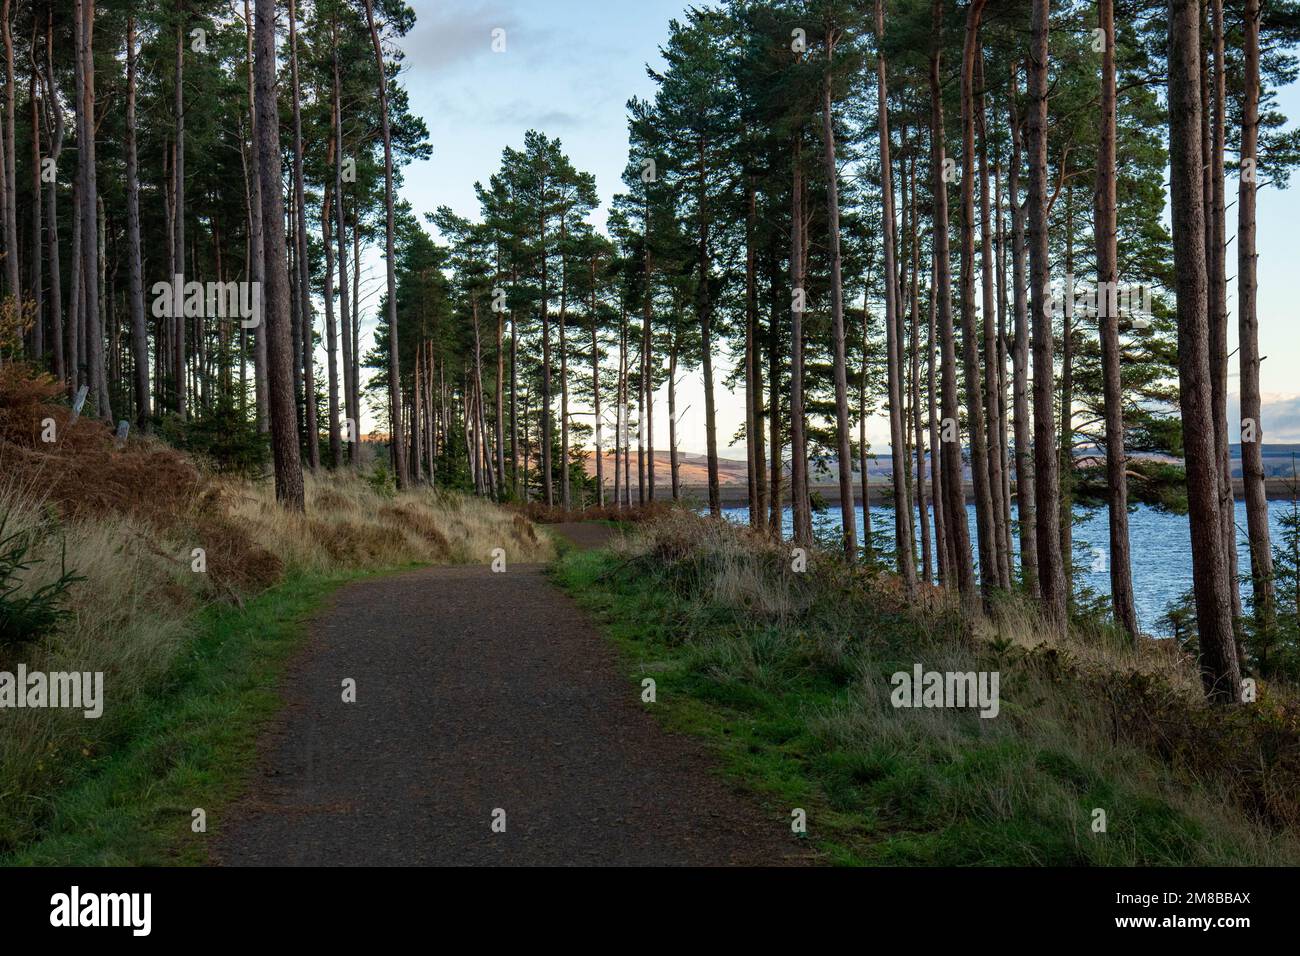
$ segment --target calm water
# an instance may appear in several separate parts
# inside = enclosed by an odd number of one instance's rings
[[[1150,506],[1140,505],[1130,515],[1131,563],[1139,622],[1143,628],[1157,634],[1162,630],[1157,623],[1168,605],[1192,587],[1189,522],[1187,516],[1158,511]],[[1109,595],[1109,571],[1106,562],[1109,538],[1107,512],[1105,508],[1093,510],[1076,508],[1073,541],[1078,585]],[[1242,584],[1243,601],[1249,596],[1249,553],[1245,534],[1246,518],[1244,501],[1236,501],[1239,570],[1247,579]],[[873,537],[892,543],[893,537],[893,508],[873,504],[871,510]],[[812,517],[817,535],[838,535],[841,525],[840,506],[834,505]],[[1279,542],[1282,511],[1291,509],[1290,501],[1270,501],[1273,545]],[[978,546],[973,503],[966,508],[972,549],[978,559]],[[742,523],[749,521],[747,507],[723,509],[727,518]],[[792,535],[792,511],[786,507],[783,520],[785,535]],[[862,534],[862,507],[857,508],[858,534]],[[1013,534],[1013,548],[1018,551],[1018,541]],[[1013,519],[1017,512],[1013,505]],[[919,556],[919,529],[917,535]]]

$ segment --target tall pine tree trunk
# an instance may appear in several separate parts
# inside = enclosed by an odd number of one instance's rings
[[[1113,0],[1098,0],[1099,25],[1102,31],[1101,122],[1098,158],[1094,233],[1096,246],[1099,330],[1101,349],[1106,446],[1106,461],[1110,546],[1109,562],[1113,610],[1116,623],[1133,637],[1139,634],[1131,574],[1127,500],[1126,460],[1123,413],[1122,356],[1119,339],[1116,183],[1116,97],[1115,38]]]
[[[45,339],[45,326],[41,244],[42,235],[40,166],[41,152],[41,128],[37,73],[33,56],[32,67],[29,75],[30,139],[31,151],[30,155],[31,195],[30,215],[31,241],[29,248],[29,287],[33,303],[34,322],[32,332],[32,353],[38,367],[44,367]],[[32,49],[36,49],[36,30],[34,26],[32,37]]]
[[[338,152],[335,168],[336,217],[338,254],[339,303],[342,369],[342,383],[344,394],[344,410],[347,423],[346,440],[349,444],[349,462],[354,469],[360,465],[360,425],[359,410],[355,402],[356,390],[354,379],[353,345],[354,341],[352,313],[349,300],[348,251],[344,202],[344,183],[343,168],[346,161],[345,144],[342,127],[341,92],[338,57],[337,24],[332,35],[333,53],[333,120]]]
[[[309,282],[307,229],[307,209],[305,201],[302,136],[301,101],[298,67],[297,0],[289,0],[290,73],[292,88],[293,155],[294,159],[293,181],[296,231],[295,240],[296,251],[298,308],[301,326],[301,361],[308,459],[309,467],[314,471],[320,467],[320,457],[314,373],[314,319]]]
[[[910,401],[915,439],[916,475],[915,498],[922,556],[921,563],[923,578],[928,584],[931,580],[931,545],[929,511],[927,505],[926,484],[926,437],[923,426],[920,386],[921,326],[920,322],[919,245],[918,210],[916,171],[916,158],[913,153],[910,164],[910,220],[913,225],[909,232],[911,259],[911,319],[909,324],[911,337],[910,372]]]
[[[183,288],[186,256],[185,227],[186,194],[185,169],[184,86],[184,28],[185,8],[182,2],[178,5],[175,41],[174,74],[173,78],[175,138],[173,221],[173,250],[175,274],[172,278]],[[186,322],[183,314],[171,316],[171,371],[174,389],[173,410],[183,422],[187,417],[186,356]]]
[[[140,431],[147,430],[150,418],[148,334],[144,304],[141,234],[139,200],[140,188],[137,163],[136,120],[136,89],[137,61],[135,19],[132,15],[128,18],[127,37],[126,167],[126,184],[129,288],[131,327],[131,345],[134,367],[134,383],[137,425]]]
[[[1168,100],[1169,104],[1171,200],[1178,328],[1179,382],[1188,491],[1194,590],[1203,683],[1211,700],[1227,703],[1238,699],[1240,675],[1233,628],[1231,593],[1219,505],[1218,472],[1211,379],[1208,288],[1205,249],[1206,222],[1202,170],[1202,104],[1199,89],[1200,63],[1200,20],[1197,0],[1170,0]]]
[[[1029,58],[1029,106],[1026,123],[1030,169],[1028,189],[1028,228],[1032,324],[1034,432],[1034,485],[1040,591],[1047,621],[1058,629],[1066,626],[1068,594],[1060,548],[1059,501],[1059,462],[1054,415],[1054,376],[1047,182],[1047,115],[1050,0],[1033,0],[1031,22],[1031,46]]]
[[[404,490],[408,483],[407,458],[405,444],[396,436],[402,417],[402,407],[399,334],[397,319],[395,228],[394,165],[388,105],[387,77],[380,38],[374,17],[373,0],[365,0],[367,22],[374,50],[379,99],[381,136],[383,144],[385,172],[385,207],[386,217],[385,236],[387,295],[389,398],[394,430],[392,437],[396,483],[399,490]]]
[[[973,0],[968,9],[961,78],[963,151],[961,241],[961,280],[962,336],[967,414],[969,423],[971,468],[975,499],[981,589],[986,599],[999,582],[994,502],[991,486],[986,424],[981,385],[974,271],[974,189],[977,172],[974,137],[974,64],[978,49],[979,24],[985,0]]]
[[[1012,150],[1008,179],[1008,189],[1012,220],[1012,265],[1014,345],[1012,359],[1012,393],[1016,487],[1022,584],[1035,601],[1041,598],[1038,571],[1034,478],[1032,469],[1031,426],[1028,393],[1029,337],[1026,255],[1026,207],[1020,198],[1020,176],[1023,164],[1021,121],[1016,104],[1018,67],[1013,64],[1010,74],[1009,99],[1009,122]]]
[[[597,281],[596,260],[593,255],[590,266],[591,292],[590,312],[591,352],[591,368],[592,382],[596,480],[597,488],[597,506],[603,508],[605,504],[603,432],[601,401],[598,330],[599,320],[597,301]],[[670,381],[670,418],[672,414],[673,394]]]
[[[262,290],[262,314],[254,330],[254,389],[257,408],[258,433],[267,434],[270,430],[269,357],[265,302],[265,248],[262,217],[262,204],[258,123],[255,94],[254,18],[250,9],[250,0],[244,0],[244,11],[246,26],[247,77],[251,140],[249,167],[252,182],[249,218],[249,244],[251,248],[251,278]]]
[[[46,186],[46,241],[50,278],[50,331],[53,354],[53,369],[56,379],[66,384],[71,379],[71,361],[67,356],[64,331],[64,315],[62,293],[62,270],[59,244],[57,202],[58,192],[57,175]],[[53,67],[53,15],[52,8],[47,12],[43,82],[43,101],[50,152],[47,157],[56,170],[62,150],[65,132],[62,108],[59,101]]]
[[[1210,299],[1210,348],[1216,446],[1219,463],[1219,496],[1235,628],[1241,615],[1234,492],[1232,487],[1227,408],[1227,385],[1229,358],[1227,344],[1228,313],[1227,306],[1225,186],[1224,164],[1226,91],[1223,0],[1210,0],[1213,81],[1210,89],[1211,101],[1206,107],[1210,128],[1210,160],[1207,171],[1210,181],[1210,205],[1207,211],[1208,275],[1208,292]]]
[[[1062,566],[1067,589],[1067,611],[1073,599],[1073,496],[1074,474],[1073,460],[1074,426],[1074,304],[1075,294],[1073,246],[1074,242],[1074,217],[1073,184],[1068,182],[1068,170],[1062,170],[1062,179],[1066,180],[1065,249],[1065,276],[1066,282],[1062,315],[1060,395],[1059,472],[1060,491],[1059,502],[1060,546]]]
[[[76,13],[78,17],[78,52],[80,64],[81,106],[79,125],[78,156],[82,187],[79,199],[81,224],[82,284],[83,311],[80,319],[84,330],[90,396],[95,400],[97,416],[106,421],[113,421],[105,369],[104,341],[100,312],[99,282],[97,276],[100,258],[97,215],[98,195],[95,146],[93,32],[95,6],[93,0],[78,0]]]
[[[840,240],[838,176],[835,143],[832,80],[834,37],[827,35],[827,63],[822,92],[824,157],[824,174],[827,185],[827,239],[830,258],[832,337],[836,423],[838,476],[841,504],[842,538],[846,558],[850,563],[857,560],[856,512],[853,489],[844,316],[842,266]],[[914,571],[914,562],[909,561],[909,566]]]
[[[292,353],[289,324],[289,284],[285,252],[287,248],[283,202],[278,106],[276,97],[275,0],[256,0],[255,51],[255,97],[264,244],[263,329],[267,337],[268,399],[277,500],[289,510],[304,511],[304,493],[293,388],[293,366],[296,359]]]
[[[709,504],[711,515],[716,518],[721,517],[721,507],[717,442],[716,409],[712,347],[713,297],[710,279],[711,272],[709,222],[707,204],[706,161],[706,144],[702,138],[698,145],[697,178],[697,197],[699,221],[699,231],[697,255],[700,272],[698,282],[699,318],[701,330],[702,361],[705,394],[706,442]]]
[[[944,127],[941,77],[943,0],[932,0],[932,40],[930,60],[931,140],[931,166],[934,199],[933,230],[934,283],[938,291],[939,330],[941,341],[941,440],[943,508],[950,566],[947,584],[957,586],[967,613],[978,609],[975,587],[965,496],[959,422],[956,349],[952,314],[947,183],[945,178]]]
[[[342,462],[342,439],[338,397],[339,377],[337,351],[338,347],[338,334],[333,301],[334,295],[333,274],[335,263],[331,219],[333,215],[333,183],[326,181],[321,213],[322,242],[325,256],[324,287],[324,299],[326,330],[329,446],[331,467],[338,468]],[[331,134],[326,163],[327,169],[335,164],[336,138]]]
[[[939,431],[939,402],[936,372],[936,355],[939,345],[937,326],[937,284],[935,280],[936,261],[932,254],[927,333],[926,394],[930,451],[930,499],[932,504],[934,520],[934,546],[936,562],[936,576],[939,583],[947,585],[949,570],[952,566],[947,533]]]
[[[1011,583],[1011,556],[1007,547],[1008,539],[1003,523],[1005,513],[1003,470],[1007,464],[1002,456],[1000,398],[1002,381],[999,359],[995,294],[996,267],[993,236],[993,214],[991,209],[983,59],[978,28],[973,38],[974,80],[978,85],[978,94],[972,86],[971,103],[979,143],[978,151],[980,206],[981,278],[984,360],[984,411],[994,555],[998,586],[1009,591]]]
[[[1238,263],[1237,281],[1242,472],[1251,560],[1253,608],[1259,629],[1269,639],[1276,624],[1276,613],[1269,520],[1262,453],[1263,431],[1261,415],[1256,228],[1256,194],[1260,80],[1259,44],[1260,0],[1246,0],[1244,15],[1244,58],[1240,156],[1244,165],[1239,175],[1237,240]]]
[[[791,195],[791,246],[790,259],[792,298],[791,319],[791,382],[790,386],[791,452],[791,489],[794,542],[806,548],[812,544],[811,514],[808,483],[804,399],[804,367],[803,314],[805,305],[803,235],[803,175],[800,137],[796,132],[793,142],[793,171]]]
[[[877,56],[877,107],[882,199],[883,258],[887,341],[887,367],[891,442],[892,488],[894,504],[897,567],[907,593],[914,591],[916,584],[916,567],[910,508],[906,494],[908,475],[903,419],[902,361],[896,279],[897,271],[894,238],[895,219],[889,130],[887,76],[883,45],[884,25],[883,0],[875,0],[875,25]]]
[[[779,267],[775,261],[776,253],[775,242],[769,246],[768,272],[770,307],[770,314],[767,340],[768,354],[768,420],[770,453],[768,526],[770,536],[779,540],[783,535],[782,485],[783,481],[781,414],[781,371],[784,352],[780,318],[783,309],[781,300]]]
[[[16,120],[15,76],[11,0],[4,0],[0,10],[3,33],[6,90],[5,95],[3,171],[7,201],[4,205],[5,268],[10,295],[21,300],[20,271],[17,219],[16,160],[15,128]],[[93,22],[93,0],[84,0],[90,11],[85,21],[87,29]]]

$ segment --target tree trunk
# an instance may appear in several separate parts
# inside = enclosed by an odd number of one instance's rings
[[[698,149],[697,184],[697,198],[699,219],[698,262],[700,270],[698,300],[702,343],[702,359],[705,397],[708,486],[710,513],[715,518],[721,517],[721,507],[718,464],[712,345],[712,320],[713,304],[710,280],[709,229],[705,176],[705,144],[701,139]]]
[[[888,111],[887,73],[883,46],[884,26],[883,0],[875,0],[875,28],[877,52],[877,104],[882,200],[883,265],[884,274],[891,455],[897,567],[907,594],[916,588],[916,566],[910,508],[907,502],[906,490],[909,470],[906,458],[903,418],[902,362],[896,280],[897,271],[894,238],[895,221]]]
[[[289,0],[290,70],[292,90],[293,152],[294,160],[293,183],[296,213],[296,238],[297,288],[301,328],[301,359],[308,458],[309,467],[314,471],[320,467],[319,437],[314,376],[314,318],[309,285],[308,251],[302,139],[301,100],[298,65],[297,7],[296,0]]]
[[[1199,80],[1200,39],[1199,4],[1193,0],[1170,0],[1168,99],[1169,103],[1171,202],[1178,326],[1179,382],[1189,503],[1193,581],[1203,681],[1209,698],[1224,703],[1238,700],[1240,676],[1233,629],[1232,606],[1218,496],[1218,458],[1216,454],[1210,361],[1207,278],[1204,252],[1206,226],[1203,190]]]
[[[183,3],[178,10],[179,19],[176,26],[174,70],[174,106],[175,140],[173,219],[173,239],[175,274],[172,278],[183,288],[186,256],[185,225],[186,192],[185,187],[184,71],[184,19],[185,9]],[[183,422],[186,418],[186,343],[185,316],[182,314],[171,316],[172,349],[171,360],[174,391],[172,409]]]
[[[131,326],[131,344],[134,367],[134,382],[137,426],[140,431],[147,431],[150,419],[149,368],[147,329],[144,304],[139,196],[140,190],[137,166],[136,119],[136,68],[137,60],[134,15],[128,18],[127,37],[126,168],[126,183],[129,287]]]
[[[1032,472],[1031,429],[1028,395],[1029,335],[1026,263],[1026,208],[1020,198],[1020,175],[1023,164],[1021,125],[1016,103],[1018,66],[1013,64],[1010,74],[1009,99],[1009,123],[1011,135],[1012,154],[1008,177],[1008,189],[1012,218],[1012,266],[1014,339],[1012,381],[1015,452],[1015,468],[1022,585],[1034,600],[1041,599],[1038,570],[1034,477]]]
[[[869,445],[866,428],[869,415],[867,383],[868,373],[869,339],[869,313],[867,301],[867,291],[864,287],[861,330],[862,363],[859,376],[859,463],[863,521],[863,549],[865,559],[869,562],[874,561],[874,545],[871,526],[871,506],[869,464]]]
[[[767,342],[768,352],[768,418],[770,457],[769,488],[769,534],[779,541],[783,535],[782,481],[783,477],[781,419],[781,372],[783,348],[780,318],[782,310],[779,267],[775,261],[775,243],[769,247],[768,276],[769,280],[770,314]]]
[[[254,19],[250,8],[250,0],[244,0],[246,31],[247,79],[251,142],[249,166],[252,184],[249,220],[249,242],[251,249],[251,280],[263,289],[262,312],[254,332],[254,385],[259,433],[266,434],[270,429],[269,357],[265,302],[265,261],[257,111],[255,97]]]
[[[342,342],[342,383],[344,394],[344,413],[348,423],[346,438],[349,445],[349,462],[353,468],[359,467],[360,459],[360,427],[359,408],[355,406],[356,389],[354,379],[352,320],[349,299],[350,290],[347,265],[348,255],[342,170],[345,160],[345,143],[343,137],[341,114],[341,89],[339,71],[337,41],[337,25],[333,25],[333,113],[334,131],[338,152],[335,167],[335,191],[337,199],[336,222],[337,229],[340,331]]]
[[[496,336],[495,423],[494,421],[496,453],[497,493],[499,501],[505,501],[507,497],[505,468],[504,413],[504,313],[497,310]],[[430,480],[433,480],[433,467],[431,463],[430,468]]]
[[[560,357],[561,409],[561,453],[560,457],[561,501],[563,508],[567,511],[572,507],[570,486],[569,465],[568,396],[566,327],[567,313],[567,257],[562,253],[562,289],[558,331],[558,341]],[[564,231],[562,222],[561,239],[562,249],[564,244]]]
[[[670,354],[668,387],[669,419],[670,471],[673,502],[680,500],[680,468],[676,432],[677,421],[676,404],[676,384],[679,344],[680,324],[674,329]],[[679,316],[675,316],[675,321],[680,322]]]
[[[511,478],[513,493],[516,499],[527,500],[526,482],[521,485],[520,474],[518,412],[518,328],[517,313],[512,306],[510,317],[510,443],[512,466]],[[517,285],[516,265],[512,261],[512,269],[511,280],[513,293]]]
[[[365,7],[368,25],[374,49],[385,165],[385,191],[386,225],[385,233],[387,296],[387,314],[389,337],[389,388],[391,409],[395,428],[401,419],[400,354],[397,318],[394,191],[394,165],[388,109],[387,79],[381,44],[374,17],[373,0],[366,0]],[[396,481],[398,489],[403,491],[407,485],[406,451],[403,442],[394,440]]]
[[[1099,23],[1104,44],[1101,83],[1101,123],[1098,156],[1094,235],[1096,244],[1099,331],[1102,363],[1110,547],[1109,562],[1113,611],[1116,624],[1133,637],[1139,633],[1131,574],[1123,410],[1122,359],[1119,336],[1116,182],[1116,95],[1115,40],[1113,0],[1098,0]]]
[[[766,461],[757,454],[757,441],[759,426],[755,411],[758,406],[755,400],[755,314],[757,309],[755,229],[756,211],[756,194],[753,175],[746,175],[745,271],[745,321],[744,360],[745,428],[747,462],[748,520],[751,528],[762,528],[766,521],[766,515],[758,498],[758,480]]]
[[[1054,393],[1053,341],[1048,223],[1047,176],[1048,37],[1051,0],[1033,0],[1031,23],[1031,48],[1029,58],[1029,107],[1027,123],[1029,161],[1028,214],[1033,350],[1034,466],[1035,511],[1040,590],[1048,623],[1058,628],[1065,628],[1068,594],[1060,550],[1059,499],[1059,463],[1053,403]]]
[[[103,332],[101,325],[99,285],[96,275],[100,258],[97,216],[98,198],[95,145],[93,37],[94,0],[77,0],[78,48],[81,67],[80,80],[82,88],[79,122],[78,156],[82,187],[80,194],[83,310],[81,326],[85,329],[86,355],[90,395],[95,399],[97,416],[106,421],[113,420],[105,371]]]
[[[619,344],[619,356],[616,374],[614,449],[613,461],[614,479],[613,493],[615,509],[621,507],[622,472],[620,466],[623,432],[623,420],[624,406],[623,402],[626,356],[626,311],[625,306],[620,309]]]
[[[48,252],[50,280],[50,330],[53,353],[53,367],[55,378],[66,383],[70,378],[70,361],[66,355],[62,290],[62,276],[58,232],[57,198],[58,186],[57,181],[51,181],[46,188],[46,240]],[[56,169],[62,151],[64,136],[64,121],[56,86],[53,65],[53,15],[51,7],[47,14],[43,84],[43,100],[49,144],[49,158]]]
[[[1277,622],[1269,521],[1262,453],[1263,432],[1261,414],[1256,231],[1256,195],[1260,78],[1259,48],[1260,0],[1246,0],[1244,16],[1244,83],[1240,155],[1244,166],[1239,178],[1237,241],[1238,261],[1237,279],[1242,473],[1251,561],[1253,609],[1259,630],[1270,639]]]
[[[790,270],[792,291],[790,415],[791,423],[791,489],[794,542],[804,548],[812,545],[811,517],[807,470],[804,399],[804,347],[803,338],[804,284],[802,159],[800,137],[796,132],[793,142],[793,160]]]
[[[334,296],[333,273],[335,264],[331,220],[333,213],[333,182],[326,181],[321,216],[322,240],[325,256],[324,297],[326,332],[329,432],[329,443],[331,467],[338,468],[342,462],[342,440],[339,411],[338,392],[339,379],[337,354],[338,337],[333,300]],[[336,141],[331,131],[326,164],[327,169],[335,164]]]
[[[844,323],[842,266],[840,244],[839,201],[831,78],[834,37],[827,36],[827,70],[823,84],[823,108],[824,174],[826,178],[828,245],[830,260],[832,329],[838,473],[841,504],[842,536],[846,559],[851,563],[857,561],[856,513],[852,480],[852,460],[847,386],[847,367]],[[909,567],[914,571],[914,565],[909,552]]]
[[[543,499],[548,508],[554,505],[553,478],[553,465],[551,453],[552,420],[551,413],[551,360],[549,316],[548,257],[546,237],[547,194],[544,173],[540,189],[539,237],[541,265],[541,295],[540,308],[542,347],[541,460]]]
[[[971,106],[979,139],[978,153],[980,200],[981,282],[984,359],[984,413],[994,559],[989,564],[996,568],[998,587],[1009,591],[1011,584],[1011,557],[1007,547],[1008,537],[1003,522],[1005,512],[1003,470],[1006,464],[1002,455],[1000,399],[1002,377],[1000,372],[994,282],[997,271],[994,250],[990,193],[983,55],[977,27],[973,40],[974,78],[979,90],[971,89]]]
[[[910,165],[910,220],[913,226],[909,231],[911,258],[911,319],[910,324],[911,346],[909,359],[910,373],[910,400],[915,446],[916,473],[915,484],[915,499],[920,538],[922,579],[928,584],[932,579],[930,523],[926,491],[926,437],[923,425],[920,386],[921,331],[919,297],[919,243],[916,159],[913,154]]]
[[[1224,160],[1226,91],[1223,0],[1210,0],[1213,58],[1212,102],[1206,106],[1211,125],[1209,174],[1211,204],[1208,211],[1207,240],[1209,245],[1208,274],[1208,292],[1210,299],[1210,345],[1215,434],[1220,476],[1219,497],[1235,629],[1241,616],[1234,491],[1232,486],[1227,409],[1227,385],[1229,358],[1227,344],[1228,313],[1227,305],[1225,188]],[[1241,651],[1240,635],[1238,631],[1238,646]]]
[[[936,375],[936,353],[938,349],[937,318],[937,283],[935,279],[936,263],[932,254],[927,336],[927,406],[930,452],[930,496],[934,518],[934,539],[937,579],[941,584],[947,585],[949,581],[949,570],[952,566],[946,527],[944,488],[941,474],[937,380]]]
[[[1066,280],[1062,316],[1060,396],[1059,479],[1060,495],[1059,500],[1060,552],[1067,592],[1067,611],[1073,601],[1073,488],[1074,482],[1073,449],[1074,439],[1073,416],[1074,302],[1075,294],[1073,244],[1074,240],[1074,219],[1073,184],[1067,184],[1066,189],[1065,243],[1065,266]],[[1062,179],[1068,179],[1068,171],[1062,169]]]
[[[966,406],[969,425],[971,470],[975,497],[981,590],[986,600],[999,583],[994,503],[991,485],[986,425],[981,384],[974,279],[974,189],[976,174],[976,162],[974,138],[974,64],[978,49],[979,26],[985,0],[973,0],[968,9],[962,67],[962,125],[963,149],[961,244],[961,297]]]
[[[654,372],[653,349],[653,279],[654,271],[650,240],[650,211],[647,199],[645,218],[646,237],[645,266],[646,296],[644,306],[643,333],[643,371],[644,419],[643,430],[647,447],[647,498],[652,503],[655,499],[655,461],[653,419]]]
[[[16,160],[15,128],[16,124],[15,79],[11,0],[3,0],[0,15],[2,20],[6,79],[3,170],[7,200],[4,206],[5,266],[10,295],[17,300],[21,300],[20,271],[17,219]],[[94,0],[83,0],[88,6],[90,13],[86,16],[84,29],[89,30],[93,22]],[[93,91],[93,62],[86,53],[88,63],[92,64],[88,82]],[[84,43],[88,51],[92,40],[88,36]],[[90,111],[93,117],[93,102]]]
[[[69,382],[69,393],[74,393],[85,382],[84,337],[83,247],[82,238],[83,221],[81,206],[82,184],[81,186],[80,162],[72,191],[72,226],[70,248],[69,313],[66,325],[67,347],[70,365]],[[75,84],[80,88],[79,68]]]
[[[1000,160],[993,165],[995,234],[997,285],[997,418],[994,431],[1001,463],[1003,480],[1002,484],[1001,551],[1006,557],[1008,575],[1007,586],[1010,587],[1015,577],[1015,562],[1012,541],[1013,516],[1011,510],[1012,495],[1011,482],[1012,469],[1009,436],[1010,429],[1008,392],[1009,378],[1007,369],[1009,356],[1007,327],[1008,311],[1006,260],[1007,229],[1003,211],[1002,186],[1003,182],[1002,165]]]
[[[967,614],[979,609],[976,597],[964,487],[958,404],[956,348],[952,316],[947,185],[944,176],[944,125],[941,78],[943,0],[932,0],[932,43],[930,59],[931,139],[931,171],[934,178],[933,249],[942,353],[941,370],[942,409],[941,440],[943,507],[948,545],[950,579],[945,583],[957,585]]]
[[[590,267],[591,289],[590,319],[591,323],[591,362],[595,455],[595,466],[597,490],[597,506],[603,508],[605,504],[603,444],[603,427],[601,403],[598,332],[599,322],[597,302],[597,284],[596,261],[593,256]],[[671,416],[672,393],[670,384],[670,414]]]
[[[267,339],[270,427],[275,466],[276,499],[289,510],[303,511],[305,503],[291,372],[295,361],[291,348],[289,322],[289,288],[287,268],[279,134],[278,107],[276,96],[275,0],[256,0],[255,93],[264,248],[263,326]]]

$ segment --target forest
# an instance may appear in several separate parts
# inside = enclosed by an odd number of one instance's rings
[[[707,443],[707,511],[721,520],[719,446],[745,445],[750,527],[778,539],[790,507],[794,548],[814,546],[814,476],[837,476],[843,562],[890,569],[906,595],[938,585],[975,618],[1012,592],[1033,601],[1047,627],[1063,628],[1076,612],[1073,504],[1100,501],[1109,516],[1107,626],[1138,640],[1128,518],[1134,502],[1176,502],[1191,524],[1195,653],[1208,700],[1239,701],[1244,678],[1300,675],[1295,518],[1278,541],[1270,528],[1262,449],[1256,208],[1300,163],[1300,136],[1276,106],[1278,90],[1297,79],[1300,4],[1254,0],[728,0],[691,7],[669,25],[651,96],[627,101],[627,169],[601,229],[597,185],[544,130],[527,130],[475,184],[480,210],[470,219],[445,206],[422,218],[400,197],[404,167],[436,150],[403,85],[404,43],[416,14],[399,0],[2,0],[4,97],[0,97],[0,362],[50,376],[78,413],[128,435],[151,435],[245,477],[271,474],[283,509],[304,509],[304,474],[367,468],[399,490],[426,485],[569,513],[682,499],[677,430],[684,414],[702,416]],[[869,488],[868,420],[888,415],[891,480]],[[1249,562],[1239,567],[1230,446],[1240,441]],[[892,534],[880,535],[853,503],[874,496],[892,508]],[[380,255],[385,279],[377,303],[360,294],[363,262]],[[719,436],[717,406],[733,397],[745,407],[741,433]],[[682,409],[678,387],[686,374],[702,376],[704,408]],[[1229,377],[1240,390],[1240,421],[1228,420]],[[378,322],[372,347],[362,350],[363,315]],[[669,435],[655,435],[655,403],[664,401]],[[670,474],[656,474],[656,448],[669,450]]]

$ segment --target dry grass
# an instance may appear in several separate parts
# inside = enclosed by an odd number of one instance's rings
[[[0,852],[30,836],[44,814],[48,797],[106,751],[133,703],[159,684],[194,637],[195,613],[216,600],[238,603],[292,575],[332,577],[423,563],[489,562],[493,548],[502,547],[513,561],[544,561],[552,556],[551,544],[525,518],[479,500],[424,488],[389,497],[353,475],[308,477],[306,514],[289,513],[275,505],[271,485],[215,479],[200,472],[189,460],[156,440],[135,438],[119,451],[105,425],[84,419],[68,426],[68,409],[53,402],[57,391],[49,380],[26,377],[7,366],[0,372],[0,503],[6,533],[29,537],[32,567],[21,576],[21,595],[59,578],[62,554],[81,580],[71,587],[65,604],[70,616],[40,641],[0,648],[0,671],[24,663],[30,671],[103,671],[106,701],[103,718],[88,721],[80,711],[53,708],[0,710]],[[54,417],[60,440],[42,443],[40,421]],[[206,572],[193,570],[195,548],[205,551]]]
[[[615,566],[599,573],[597,585],[615,589],[635,616],[664,618],[663,640],[682,649],[690,671],[711,681],[723,699],[745,700],[754,688],[771,696],[759,713],[799,722],[808,738],[806,765],[841,768],[826,777],[841,802],[858,805],[904,835],[868,850],[876,862],[1034,862],[1037,852],[1057,862],[1115,864],[1294,863],[1300,860],[1300,710],[1294,688],[1264,686],[1257,704],[1224,709],[1205,704],[1195,662],[1169,642],[1146,641],[1135,647],[1108,643],[1095,633],[1049,633],[1028,605],[1008,598],[980,622],[962,621],[955,601],[936,588],[906,600],[893,576],[845,567],[836,555],[813,551],[806,574],[792,572],[790,547],[730,524],[678,512],[613,541]],[[954,708],[895,709],[888,675],[918,662],[931,671],[999,671],[1001,714],[991,721]],[[1090,829],[1090,808],[1106,807],[1115,839],[1097,840]],[[778,753],[799,748],[783,738]]]
[[[517,561],[544,561],[553,555],[548,539],[539,538],[530,522],[481,499],[420,487],[392,498],[376,493],[368,484],[347,474],[310,476],[306,485],[306,512],[300,515],[277,506],[270,485],[224,482],[217,487],[231,519],[247,528],[258,541],[266,543],[291,569],[321,573],[390,567],[413,563],[488,563],[493,548],[505,548],[509,559]]]
[[[579,521],[609,521],[623,523],[638,523],[663,517],[677,507],[672,501],[656,501],[641,505],[620,506],[611,504],[603,506],[591,505],[585,508],[574,508],[566,509],[558,505],[547,506],[543,501],[511,504],[513,509],[530,520],[539,523],[557,523]]]
[[[66,606],[71,613],[55,633],[36,643],[0,649],[0,670],[13,670],[20,661],[31,671],[103,671],[106,701],[104,717],[87,721],[80,711],[53,708],[0,710],[0,850],[20,843],[41,820],[46,796],[82,771],[82,764],[103,754],[133,701],[159,683],[193,637],[194,614],[210,601],[238,601],[291,575],[333,576],[419,564],[489,562],[493,548],[503,547],[514,561],[546,561],[553,555],[549,538],[539,537],[526,519],[479,500],[422,489],[386,498],[355,477],[324,477],[307,480],[307,513],[294,515],[276,506],[269,486],[236,483],[202,484],[202,494],[163,523],[155,509],[147,519],[136,514],[65,516],[31,485],[0,487],[0,513],[8,515],[7,532],[27,531],[37,543],[30,554],[39,561],[23,578],[24,589],[35,589],[59,576],[61,550],[66,547],[68,566],[85,579],[72,586]],[[206,550],[207,573],[192,571],[192,550],[200,546]]]

